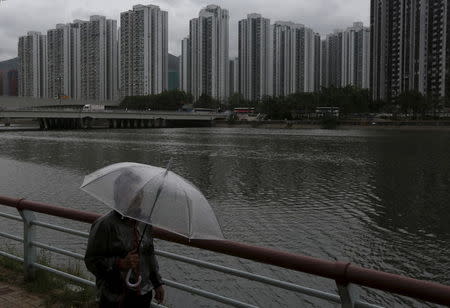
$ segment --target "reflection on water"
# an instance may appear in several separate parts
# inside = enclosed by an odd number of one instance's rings
[[[331,260],[347,260],[367,267],[450,284],[450,217],[448,213],[450,205],[450,131],[405,132],[365,130],[284,130],[191,128],[185,129],[43,132],[39,131],[4,131],[0,133],[0,194],[42,201],[90,211],[105,212],[106,208],[78,189],[84,175],[111,163],[129,161],[163,166],[173,157],[173,170],[196,184],[211,202],[228,239],[264,246]],[[175,279],[266,307],[333,306],[322,301],[266,287],[239,279],[202,270],[160,259],[161,269],[166,278]],[[324,290],[335,292],[333,281],[291,272],[158,241],[157,247],[215,262]],[[362,291],[367,300],[388,306],[420,306],[424,305],[408,299],[386,296],[374,291]],[[170,303],[175,307],[210,307],[213,303],[178,292],[170,292]],[[84,243],[81,239],[68,240],[41,229],[40,234],[48,241],[82,251]],[[64,222],[87,231],[89,226]]]

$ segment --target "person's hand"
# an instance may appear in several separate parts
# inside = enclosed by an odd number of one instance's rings
[[[135,251],[137,250],[132,250],[134,251],[129,252],[125,258],[119,259],[118,264],[120,269],[124,270],[133,269],[137,269],[137,268],[139,265],[139,254]]]
[[[155,300],[159,303],[157,304],[162,304],[164,302],[165,292],[165,291],[162,285],[155,289]]]

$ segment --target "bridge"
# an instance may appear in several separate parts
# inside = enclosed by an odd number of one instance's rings
[[[64,100],[24,97],[0,97],[0,123],[3,123],[7,126],[18,120],[37,121],[41,130],[60,129],[81,129],[97,127],[122,128],[144,128],[175,127],[198,126],[209,126],[213,125],[215,120],[221,120],[226,119],[226,115],[221,113],[189,112],[154,111],[124,110],[117,109],[120,103],[120,100],[110,101],[100,101],[84,100],[62,99]],[[105,106],[106,110],[97,110],[87,111],[82,108],[85,105],[101,105]]]
[[[226,114],[220,113],[154,111],[120,110],[96,110],[88,111],[80,109],[68,108],[31,108],[33,109],[9,110],[0,110],[0,117],[7,126],[12,120],[19,119],[25,119],[38,121],[39,126],[42,130],[55,129],[79,129],[97,127],[122,128],[153,128],[191,126],[212,126],[215,120],[222,120],[226,118]]]

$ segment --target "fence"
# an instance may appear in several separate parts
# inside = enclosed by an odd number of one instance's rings
[[[450,287],[436,283],[418,280],[398,275],[363,268],[347,262],[333,262],[305,256],[245,244],[226,240],[191,240],[159,228],[153,227],[154,237],[167,241],[250,260],[283,268],[328,278],[334,280],[338,290],[338,295],[247,272],[163,251],[155,250],[156,254],[162,257],[243,278],[339,304],[343,307],[381,307],[376,305],[361,301],[358,297],[358,285],[443,305],[450,305]],[[94,286],[94,282],[58,270],[38,263],[36,257],[36,247],[80,260],[84,259],[83,255],[37,241],[36,232],[36,227],[41,227],[86,238],[88,233],[36,220],[34,212],[91,224],[98,218],[98,214],[49,205],[31,201],[0,196],[0,204],[18,209],[20,216],[0,212],[0,217],[22,222],[24,230],[23,238],[9,233],[0,232],[0,236],[23,243],[23,258],[0,250],[0,256],[7,257],[24,263],[25,274],[32,279],[36,269],[44,270],[82,284]],[[163,282],[168,286],[235,307],[257,307],[251,304],[246,303],[221,295],[169,280]],[[160,305],[152,304],[155,308]]]

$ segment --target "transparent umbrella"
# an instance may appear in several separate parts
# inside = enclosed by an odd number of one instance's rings
[[[212,208],[199,189],[187,180],[171,171],[170,164],[166,169],[142,164],[126,162],[114,164],[98,170],[86,176],[80,188],[86,192],[126,217],[170,231],[191,239],[223,239],[222,231]]]

